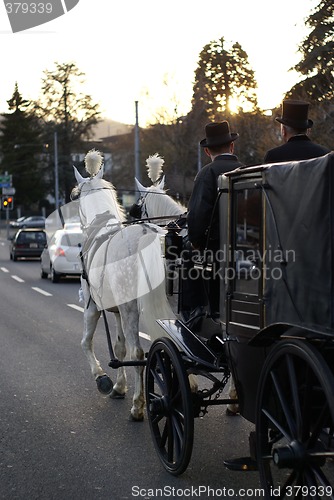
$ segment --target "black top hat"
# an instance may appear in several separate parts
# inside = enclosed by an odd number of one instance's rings
[[[239,137],[239,133],[230,133],[229,127],[229,123],[227,121],[223,121],[218,123],[211,123],[207,124],[205,128],[206,138],[200,141],[200,145],[203,147],[213,147],[223,145],[235,141]]]
[[[296,129],[307,129],[313,127],[313,121],[308,118],[308,111],[309,103],[304,101],[288,100],[284,100],[282,107],[282,117],[275,117],[278,122]]]

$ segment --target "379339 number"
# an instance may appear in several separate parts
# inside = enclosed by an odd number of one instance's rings
[[[8,14],[44,14],[44,13],[48,14],[52,13],[52,3],[48,2],[49,3],[40,2],[36,3],[32,2],[33,3],[21,2],[10,2],[5,4],[6,10]]]
[[[319,496],[323,498],[328,497],[332,498],[333,490],[332,486],[324,486],[320,485],[316,486],[305,486],[307,485],[301,486],[296,485],[292,486],[285,486],[285,493],[286,497],[299,498],[307,497],[308,498],[312,497],[319,498]]]

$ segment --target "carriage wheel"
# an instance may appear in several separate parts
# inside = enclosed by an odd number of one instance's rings
[[[151,432],[156,450],[163,465],[168,472],[174,475],[182,474],[186,469],[190,460],[193,446],[194,422],[192,401],[188,378],[180,353],[172,341],[166,337],[153,342],[148,356],[146,368],[146,393],[147,411]]]
[[[334,499],[334,377],[322,355],[312,346],[305,341],[287,340],[277,345],[267,357],[263,370],[258,393],[256,426],[257,456],[261,484],[265,491],[265,498],[297,498],[304,499],[325,498]]]

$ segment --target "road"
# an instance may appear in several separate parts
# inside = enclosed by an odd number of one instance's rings
[[[203,419],[196,419],[193,455],[187,471],[180,477],[172,477],[162,467],[155,452],[147,419],[142,424],[129,421],[130,399],[133,388],[132,369],[128,368],[129,396],[123,400],[113,400],[98,393],[80,346],[83,318],[81,305],[78,301],[79,281],[72,279],[56,284],[40,279],[40,265],[38,261],[9,261],[8,241],[3,238],[0,242],[0,323],[1,345],[0,381],[0,500],[109,500],[165,498],[243,498],[262,497],[257,472],[231,472],[224,467],[223,459],[248,455],[248,433],[253,426],[240,417],[226,417],[224,407],[213,407]],[[108,369],[108,352],[102,320],[95,335],[95,350],[103,366]],[[144,350],[149,350],[149,343],[143,339]]]

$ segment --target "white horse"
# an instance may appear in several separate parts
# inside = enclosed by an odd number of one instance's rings
[[[170,219],[163,219],[164,216],[173,217],[177,218],[186,213],[187,208],[177,202],[168,195],[164,189],[165,175],[164,177],[162,168],[165,161],[156,153],[148,158],[146,161],[148,177],[153,181],[152,187],[145,187],[135,178],[137,188],[140,194],[140,198],[137,203],[137,210],[138,218],[145,218],[149,219],[159,217],[159,224],[168,222]],[[237,400],[237,395],[235,385],[232,377],[230,377],[228,392],[230,399]],[[227,415],[236,415],[239,411],[239,405],[231,403],[227,407]],[[191,388],[195,391],[197,385],[195,377],[190,379]]]
[[[126,375],[124,366],[118,367],[116,383],[112,386],[112,382],[97,360],[93,348],[93,338],[101,311],[107,310],[115,313],[117,333],[114,351],[117,359],[122,362],[126,355],[126,342],[130,349],[130,359],[139,362],[139,366],[135,366],[135,385],[131,415],[132,419],[139,421],[144,417],[144,397],[143,388],[144,352],[139,341],[139,321],[141,316],[153,320],[147,327],[157,328],[155,318],[173,317],[165,292],[165,275],[164,264],[161,254],[161,244],[160,237],[164,232],[160,227],[147,223],[124,226],[125,218],[124,211],[118,202],[114,186],[103,179],[102,157],[98,151],[92,150],[85,156],[85,166],[91,177],[83,178],[75,168],[75,174],[78,185],[73,191],[73,197],[79,200],[79,212],[85,238],[83,249],[83,260],[87,278],[81,280],[85,306],[84,315],[84,330],[81,345],[90,365],[91,371],[100,391],[113,397],[124,397],[126,390]]]

